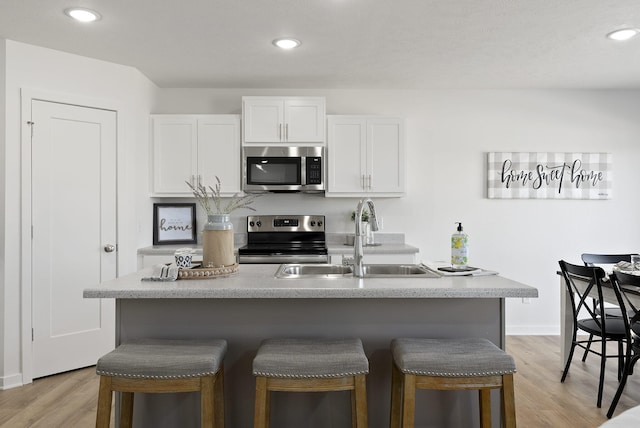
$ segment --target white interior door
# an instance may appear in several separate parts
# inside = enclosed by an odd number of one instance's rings
[[[35,378],[95,364],[99,357],[114,348],[115,339],[115,306],[112,299],[82,299],[83,288],[96,286],[102,281],[115,278],[116,272],[116,113],[112,111],[37,100],[33,100],[32,105],[32,266],[33,377]]]

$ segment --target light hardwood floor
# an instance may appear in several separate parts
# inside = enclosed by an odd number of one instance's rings
[[[595,406],[599,365],[597,356],[591,355],[585,364],[580,361],[581,355],[575,355],[566,383],[560,383],[559,336],[507,336],[507,351],[515,357],[518,372],[515,377],[517,425],[521,428],[565,427],[580,428],[590,428],[597,427],[606,420],[606,412],[617,387],[616,374],[616,361],[610,360],[607,365],[603,405],[600,410]],[[95,415],[97,398],[98,380],[94,367],[84,369],[36,380],[33,384],[22,387],[0,392],[0,427],[20,428],[25,427],[95,427]],[[640,403],[640,366],[636,374],[631,376],[617,409],[616,414]]]

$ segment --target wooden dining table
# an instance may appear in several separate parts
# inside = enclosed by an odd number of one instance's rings
[[[573,311],[569,294],[564,278],[559,270],[558,272],[560,279],[560,296],[561,324],[560,328],[561,342],[561,350],[560,369],[563,370],[566,364],[571,349],[573,326]],[[617,305],[617,300],[613,289],[608,281],[603,283],[603,297],[606,303]],[[640,307],[640,293],[631,292],[626,294],[630,302],[639,309]],[[588,286],[588,281],[575,278],[574,281],[577,287],[583,292]],[[590,294],[594,297],[597,297],[597,292],[594,286]]]

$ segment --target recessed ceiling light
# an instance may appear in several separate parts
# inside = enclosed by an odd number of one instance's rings
[[[64,13],[68,16],[78,21],[83,22],[92,22],[101,19],[101,15],[99,13],[89,9],[83,8],[69,8],[65,9]]]
[[[297,47],[301,45],[301,43],[299,40],[291,38],[279,38],[281,39],[272,40],[274,45],[283,49],[292,49]]]
[[[620,29],[607,34],[607,37],[613,40],[619,41],[623,41],[628,40],[634,37],[640,33],[640,30],[636,28],[623,28],[625,29]]]

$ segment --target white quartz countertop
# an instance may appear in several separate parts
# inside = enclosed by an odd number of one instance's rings
[[[380,254],[384,255],[403,254],[417,254],[420,250],[416,247],[405,243],[405,239],[404,234],[396,233],[376,233],[375,236],[376,245],[363,245],[363,254]],[[327,233],[327,249],[329,255],[352,255],[354,251],[354,245],[345,245],[346,239],[346,234]]]
[[[363,254],[417,254],[420,250],[416,247],[402,243],[383,243],[379,245],[367,246],[363,246]],[[327,243],[327,249],[329,255],[341,254],[346,255],[352,255],[355,247],[342,244]]]
[[[166,282],[156,281],[142,281],[141,278],[150,276],[151,269],[144,270],[102,283],[98,287],[85,289],[83,294],[85,298],[149,299],[167,298],[173,299],[230,298],[244,299],[303,298],[527,298],[538,297],[538,289],[497,275],[477,276],[447,276],[439,278],[358,278],[351,277],[337,278],[282,279],[274,277],[279,265],[273,264],[244,264],[239,266],[239,272],[230,276],[211,279],[184,279]]]

